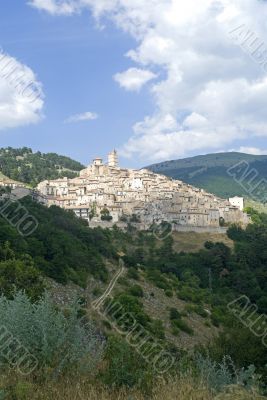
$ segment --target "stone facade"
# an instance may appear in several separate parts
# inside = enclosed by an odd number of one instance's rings
[[[104,163],[101,158],[94,159],[91,165],[81,171],[79,177],[72,179],[67,178],[43,181],[38,186],[38,190],[41,196],[46,199],[47,206],[56,205],[65,209],[74,211],[78,217],[85,218],[91,225],[104,224],[108,221],[102,219],[104,214],[112,218],[112,223],[125,222],[137,222],[143,227],[148,227],[155,223],[166,221],[171,223],[178,227],[210,227],[217,228],[223,220],[227,223],[232,222],[247,224],[248,220],[246,215],[236,206],[231,205],[229,201],[177,180],[171,179],[144,169],[139,170],[119,168],[117,154],[115,150],[108,157],[108,164]]]
[[[242,197],[234,196],[236,197],[229,198],[229,201],[232,206],[235,206],[238,207],[242,212],[244,208],[244,198]]]
[[[11,179],[4,177],[6,178],[0,178],[0,187],[7,187],[13,189],[20,188],[24,188],[27,186],[24,183],[18,182]]]

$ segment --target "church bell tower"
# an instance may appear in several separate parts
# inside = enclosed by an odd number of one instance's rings
[[[113,167],[118,168],[119,164],[118,163],[118,155],[116,150],[115,149],[110,153],[108,155],[108,165],[109,167]]]

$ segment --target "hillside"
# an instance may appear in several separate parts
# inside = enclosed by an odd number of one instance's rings
[[[230,384],[240,383],[241,376],[233,376],[231,368],[235,363],[236,371],[247,368],[246,379],[250,379],[252,370],[250,365],[254,364],[257,372],[267,381],[265,366],[267,362],[266,347],[262,345],[261,339],[243,327],[226,305],[244,293],[257,305],[260,313],[267,313],[266,240],[267,220],[265,215],[253,214],[254,225],[248,226],[246,230],[234,226],[230,228],[224,243],[219,243],[220,237],[205,237],[206,243],[190,238],[197,243],[190,248],[188,241],[176,234],[160,241],[152,233],[136,231],[130,224],[126,233],[115,227],[111,230],[91,229],[72,213],[54,206],[47,208],[25,197],[21,203],[38,222],[37,229],[29,236],[22,236],[17,230],[14,222],[17,205],[12,203],[4,210],[5,218],[0,215],[0,301],[0,320],[26,347],[31,349],[39,362],[37,370],[22,383],[21,377],[4,372],[0,381],[0,389],[11,396],[6,399],[32,398],[29,393],[42,389],[43,382],[52,382],[60,369],[62,385],[71,385],[68,376],[79,382],[79,391],[85,382],[92,383],[97,387],[103,383],[110,388],[135,388],[149,394],[158,379],[152,364],[144,362],[142,354],[131,345],[118,328],[131,332],[129,313],[144,334],[150,338],[145,351],[149,350],[153,343],[172,354],[173,360],[171,373],[175,376],[183,368],[194,372],[194,383],[199,375],[201,386],[206,388],[205,398],[212,398],[207,394],[226,390]],[[101,340],[105,345],[99,366],[89,370],[84,369],[85,358],[97,357],[88,341],[91,336],[85,336],[81,316],[86,317],[92,325],[87,335],[95,335],[92,340]],[[115,312],[103,302],[101,309],[94,307],[94,301],[99,299],[119,270],[119,256],[123,261],[125,268],[112,291],[112,304],[119,305]],[[209,351],[214,363],[199,354],[200,345]],[[11,397],[18,390],[23,390],[27,397]],[[231,364],[220,364],[225,355],[231,357]],[[190,372],[184,371],[182,376],[190,381]],[[53,298],[52,303],[44,292],[45,287]],[[72,299],[78,296],[79,302],[71,306]],[[79,367],[82,372],[77,376],[73,373]],[[127,392],[121,399],[128,399],[131,392]],[[225,374],[223,380],[215,377],[221,373]],[[25,295],[15,290],[25,290]],[[191,356],[194,350],[196,358]],[[101,398],[100,393],[94,398]],[[91,398],[85,395],[80,398]]]
[[[181,180],[194,186],[202,188],[209,192],[225,198],[237,195],[245,197],[252,197],[242,186],[235,182],[233,178],[227,172],[228,169],[243,161],[247,162],[249,165],[249,170],[255,169],[259,174],[255,181],[258,182],[263,178],[267,178],[267,155],[258,156],[234,152],[230,152],[226,153],[220,153],[204,155],[188,158],[168,161],[151,165],[147,167],[149,169],[157,173],[163,174],[170,177]],[[250,177],[249,177],[243,182],[248,182]]]
[[[76,176],[80,170],[84,168],[82,164],[68,157],[59,155],[55,153],[49,153],[45,154],[40,152],[34,152],[29,148],[24,147],[19,149],[14,149],[9,147],[7,148],[0,148],[0,173],[14,180],[30,184],[33,186],[46,179],[54,179],[66,176],[71,178]]]

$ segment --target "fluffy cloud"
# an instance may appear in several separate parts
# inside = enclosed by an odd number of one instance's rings
[[[39,9],[50,13],[54,15],[70,15],[79,10],[79,1],[74,1],[70,0],[64,1],[58,0],[60,1],[50,0],[31,0],[29,3],[30,5]]]
[[[126,71],[121,73],[118,73],[114,75],[114,80],[118,82],[120,86],[130,91],[139,91],[146,83],[155,78],[156,78],[156,74],[148,70],[141,69],[135,68],[131,68]]]
[[[16,60],[16,59],[6,54],[0,49],[0,130],[8,128],[12,128],[38,122],[42,116],[43,100],[43,95],[41,83],[37,81],[35,74],[30,68]]]
[[[66,123],[72,123],[84,121],[94,120],[98,119],[98,114],[91,112],[86,112],[84,113],[78,114],[71,116],[64,121]]]
[[[250,140],[253,148],[253,137],[267,137],[267,117],[266,110],[267,82],[266,73],[258,61],[265,45],[252,56],[252,52],[262,42],[267,44],[266,30],[267,2],[259,0],[202,0],[196,3],[196,0],[80,0],[72,1],[32,0],[32,5],[46,10],[52,13],[65,13],[67,4],[74,13],[88,7],[97,19],[110,18],[119,28],[133,36],[136,41],[136,47],[128,51],[127,56],[144,71],[155,66],[163,71],[161,81],[150,82],[151,92],[155,102],[155,112],[134,125],[132,136],[121,150],[123,154],[130,157],[137,154],[144,160],[152,161],[182,156],[191,152],[207,151],[228,148],[236,139],[241,143]],[[127,89],[127,77],[128,71],[118,77],[119,83]],[[242,24],[244,28],[239,34],[229,33]],[[253,43],[249,40],[250,32],[254,32]]]
[[[267,155],[267,150],[263,150],[258,148],[252,147],[247,147],[241,146],[238,151],[243,153],[255,155]]]

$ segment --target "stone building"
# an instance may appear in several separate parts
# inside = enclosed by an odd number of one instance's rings
[[[114,224],[123,221],[138,221],[142,227],[149,228],[152,224],[164,221],[172,223],[177,227],[192,227],[192,229],[200,227],[219,227],[222,220],[226,223],[237,222],[243,224],[248,222],[247,216],[242,211],[239,204],[232,204],[228,201],[178,180],[174,180],[146,169],[139,170],[120,168],[116,149],[109,154],[107,164],[99,157],[94,159],[91,165],[81,171],[79,177],[72,179],[67,178],[43,181],[38,186],[39,194],[45,198],[48,205],[55,205],[69,210],[73,210],[78,217],[86,219],[92,225],[107,223],[103,219],[103,210],[108,210],[109,218]]]

